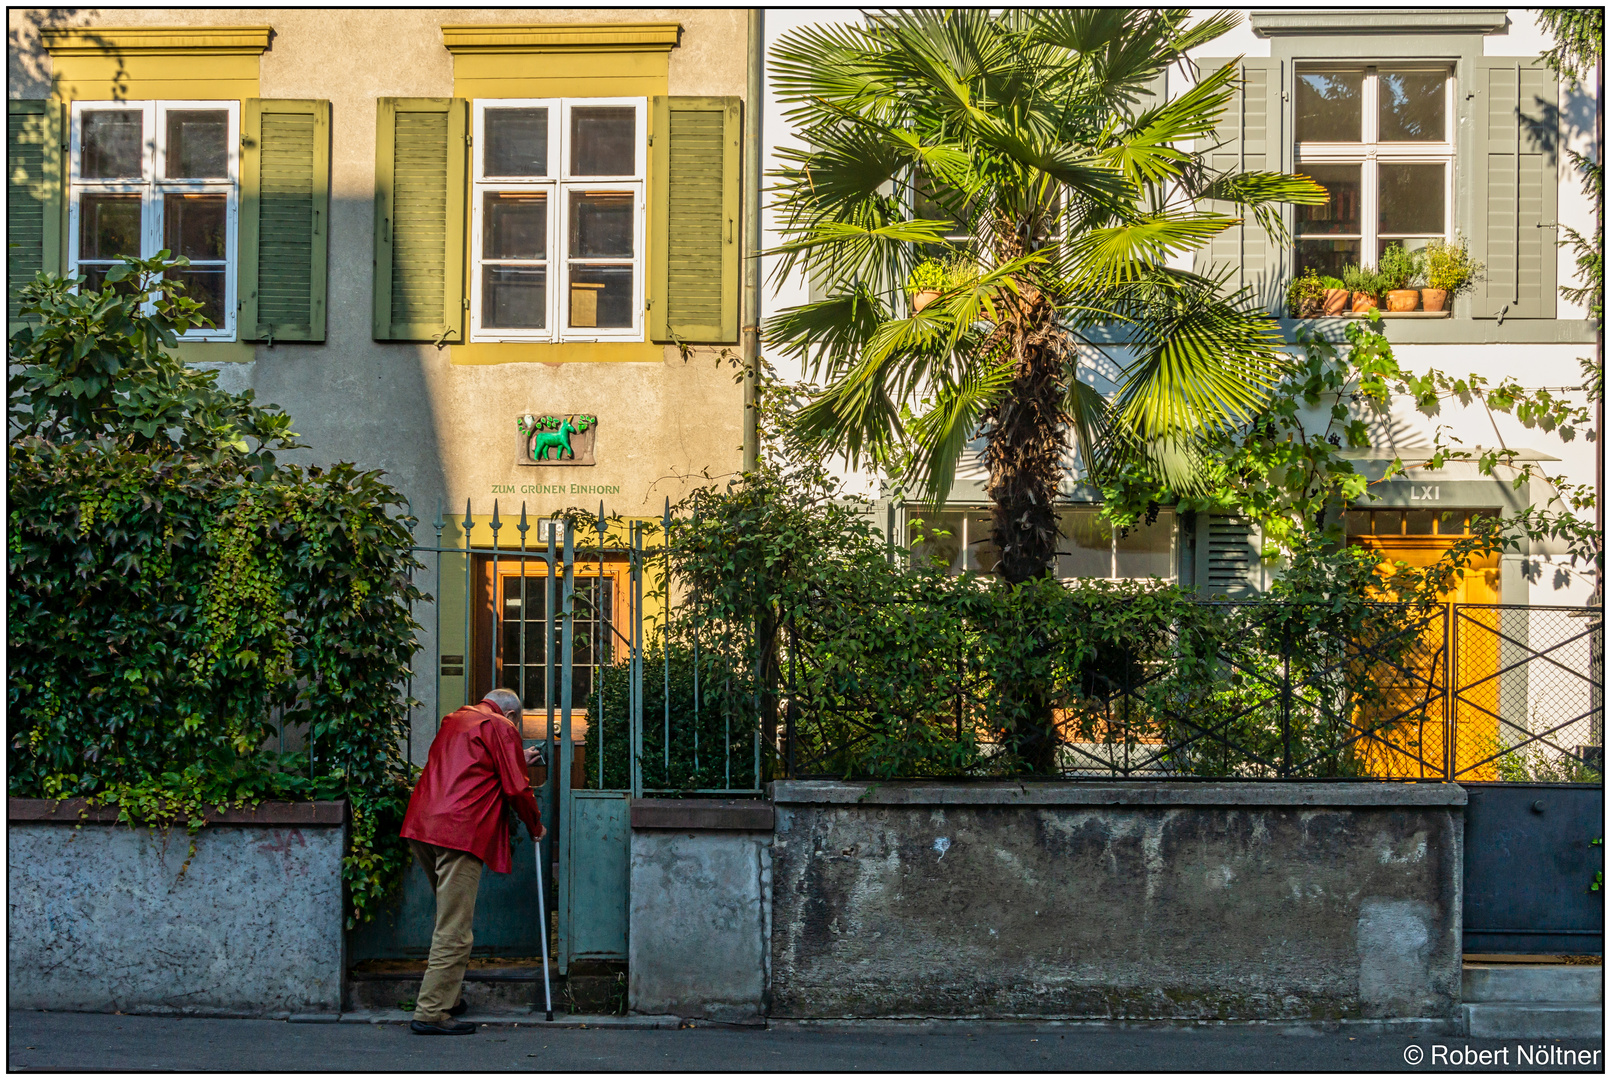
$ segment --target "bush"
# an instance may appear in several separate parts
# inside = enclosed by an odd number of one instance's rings
[[[673,521],[670,560],[683,597],[669,623],[670,703],[667,725],[666,652],[651,650],[642,672],[644,786],[683,790],[726,786],[751,787],[755,731],[762,731],[762,781],[786,773],[853,778],[1022,776],[1039,757],[1022,737],[1044,710],[1056,718],[1059,768],[1066,773],[1127,771],[1211,777],[1369,776],[1372,751],[1358,728],[1389,730],[1402,744],[1414,721],[1384,708],[1375,665],[1413,658],[1417,607],[1372,605],[1365,597],[1377,580],[1375,558],[1362,550],[1300,547],[1275,597],[1255,605],[1211,604],[1172,586],[1094,581],[1071,587],[1050,578],[1015,586],[969,574],[956,577],[886,545],[856,507],[762,469],[723,490],[698,491]],[[625,664],[605,673],[604,750],[590,736],[589,786],[602,758],[605,787],[628,787],[630,670]],[[1299,689],[1291,709],[1281,705],[1282,679]],[[692,642],[696,624],[701,644],[696,668]],[[697,669],[699,721],[693,724]]]
[[[1422,253],[1412,251],[1402,246],[1390,246],[1383,254],[1379,269],[1381,287],[1386,290],[1401,290],[1409,288],[1425,271],[1425,258]]]
[[[399,751],[411,704],[401,692],[415,646],[412,519],[401,512],[401,497],[376,474],[346,464],[308,469],[276,464],[274,453],[294,446],[285,413],[216,389],[215,373],[189,368],[169,352],[198,307],[163,272],[175,264],[161,257],[113,268],[106,291],[74,293],[72,281],[43,275],[22,291],[25,325],[10,338],[10,403],[16,430],[8,472],[9,793],[15,796],[90,799],[117,804],[124,821],[201,827],[210,809],[271,798],[344,798],[353,814],[352,842],[343,866],[354,919],[367,919],[406,866],[407,850],[396,835],[414,775]],[[279,753],[278,725],[307,730],[308,752]]]
[[[1344,268],[1343,279],[1346,288],[1354,293],[1361,293],[1379,298],[1384,286],[1384,277],[1371,265],[1350,265]]]
[[[1293,280],[1288,289],[1287,302],[1289,316],[1308,318],[1319,314],[1324,301],[1326,285],[1311,267],[1301,276]]]
[[[949,276],[946,265],[938,259],[928,259],[916,265],[910,273],[907,280],[907,292],[912,293],[928,290],[938,291],[946,288]]]
[[[1463,237],[1458,236],[1452,244],[1441,240],[1432,240],[1425,250],[1425,258],[1427,287],[1448,291],[1450,301],[1457,296],[1470,291],[1481,277],[1484,269],[1483,264],[1471,257],[1467,243]]]

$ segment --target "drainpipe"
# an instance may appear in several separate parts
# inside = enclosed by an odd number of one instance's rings
[[[764,12],[760,9],[748,9],[747,82],[744,115],[744,188],[743,221],[744,253],[742,275],[741,346],[744,375],[743,470],[754,471],[758,463],[758,405],[759,347],[758,338],[761,303],[760,224],[760,200],[762,147],[764,35]]]

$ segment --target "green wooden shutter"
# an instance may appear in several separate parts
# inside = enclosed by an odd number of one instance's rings
[[[61,106],[55,102],[40,100],[8,100],[7,175],[7,248],[8,320],[18,319],[20,310],[19,289],[42,271],[61,273],[62,183],[62,145]]]
[[[239,282],[241,340],[319,342],[325,340],[330,174],[330,102],[321,100],[247,99],[243,108]]]
[[[1478,318],[1554,318],[1556,314],[1557,186],[1557,80],[1542,64],[1511,58],[1482,58],[1477,61],[1473,103],[1473,161],[1468,171],[1473,186],[1471,205],[1475,217],[1471,239],[1474,256],[1486,263],[1486,281],[1479,282],[1472,294],[1471,315]]]
[[[648,289],[650,337],[656,341],[730,343],[738,340],[741,167],[741,103],[738,97],[655,97],[652,104],[651,243]]]
[[[429,341],[442,345],[463,343],[466,174],[468,139],[468,100],[456,98],[381,98],[378,109],[375,220],[374,339],[386,341]]]
[[[1242,59],[1235,92],[1222,117],[1212,140],[1198,149],[1205,151],[1215,173],[1281,170],[1283,161],[1282,142],[1285,130],[1282,91],[1283,62],[1264,58]],[[1288,259],[1287,245],[1275,243],[1246,211],[1242,211],[1246,224],[1224,231],[1196,254],[1194,269],[1203,275],[1229,267],[1233,271],[1227,283],[1231,290],[1249,285],[1267,310],[1282,312]],[[1211,201],[1208,206],[1217,213],[1237,214],[1237,206],[1227,202]],[[1207,74],[1223,66],[1228,60],[1201,60],[1200,69]]]

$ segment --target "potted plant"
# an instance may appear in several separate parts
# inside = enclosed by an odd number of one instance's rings
[[[915,266],[909,275],[906,284],[914,314],[921,311],[930,303],[939,297],[947,284],[949,275],[946,265],[938,259],[927,259]]]
[[[1345,286],[1352,295],[1352,311],[1361,314],[1379,307],[1378,299],[1381,286],[1381,278],[1375,267],[1367,265],[1349,265],[1344,269],[1343,278]]]
[[[1349,292],[1342,279],[1329,275],[1319,277],[1323,290],[1322,313],[1328,316],[1337,316],[1342,314],[1348,309],[1350,296]]]
[[[1289,316],[1297,318],[1313,318],[1321,313],[1325,297],[1325,291],[1321,279],[1311,267],[1289,284],[1287,303]]]
[[[1386,249],[1379,264],[1380,285],[1386,292],[1387,310],[1391,312],[1406,312],[1415,310],[1420,299],[1419,290],[1412,286],[1423,271],[1423,256],[1402,246],[1393,246]]]
[[[1427,311],[1443,311],[1460,294],[1471,290],[1482,274],[1484,265],[1471,257],[1466,240],[1458,234],[1452,243],[1436,240],[1430,242],[1425,251],[1425,278],[1427,287],[1421,290],[1423,308]]]

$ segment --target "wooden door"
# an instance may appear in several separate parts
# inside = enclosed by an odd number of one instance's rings
[[[1447,776],[1449,756],[1453,754],[1455,775],[1468,780],[1494,780],[1493,765],[1484,762],[1498,750],[1498,656],[1493,650],[1478,650],[1452,657],[1443,619],[1428,626],[1418,663],[1402,665],[1411,669],[1378,678],[1389,693],[1373,709],[1391,717],[1414,712],[1433,686],[1442,687],[1448,703],[1437,716],[1430,707],[1417,713],[1413,722],[1397,725],[1389,741],[1405,745],[1404,753],[1376,744],[1368,754],[1374,774],[1397,776]],[[1384,575],[1396,562],[1420,569],[1434,565],[1460,540],[1469,536],[1472,519],[1491,510],[1432,510],[1350,511],[1350,541],[1380,553]],[[1449,621],[1458,618],[1498,622],[1495,608],[1462,608],[1455,605],[1497,605],[1500,598],[1499,559],[1495,553],[1473,559],[1438,596]],[[1467,688],[1456,699],[1455,687]]]

